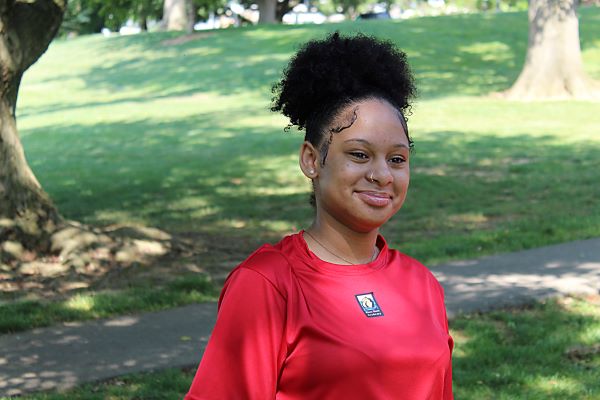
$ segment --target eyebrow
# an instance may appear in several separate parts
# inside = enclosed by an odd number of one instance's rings
[[[345,143],[352,142],[357,142],[362,143],[366,145],[370,145],[371,144],[368,140],[362,139],[349,139],[345,141]],[[409,149],[411,148],[407,145],[402,143],[398,143],[398,144],[393,145],[393,147],[399,147]]]

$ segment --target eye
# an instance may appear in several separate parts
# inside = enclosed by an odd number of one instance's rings
[[[394,164],[401,164],[406,162],[406,159],[402,156],[392,156],[389,161]]]
[[[353,158],[361,161],[365,161],[368,159],[368,155],[366,153],[358,151],[355,151],[347,153]]]

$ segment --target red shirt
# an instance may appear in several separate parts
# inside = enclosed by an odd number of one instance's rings
[[[338,265],[322,261],[309,251],[301,233],[286,237],[275,246],[263,245],[229,275],[220,297],[217,321],[193,382],[185,400],[225,399],[229,400],[256,399],[299,400],[356,399],[445,400],[452,399],[451,353],[454,343],[449,335],[442,288],[433,275],[419,262],[395,250],[390,250],[381,236],[378,240],[380,255],[371,263],[360,265]]]

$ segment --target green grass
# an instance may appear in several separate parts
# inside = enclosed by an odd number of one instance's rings
[[[500,400],[519,399],[541,400],[566,399],[591,400],[600,397],[600,354],[597,350],[586,356],[568,356],[576,349],[590,348],[600,342],[600,304],[598,300],[590,301],[568,297],[561,300],[552,300],[534,305],[524,310],[496,311],[482,315],[466,315],[451,322],[456,348],[453,356],[454,378],[456,385],[456,399]]]
[[[58,41],[24,77],[18,107],[18,121],[27,155],[34,171],[65,216],[93,224],[137,222],[173,231],[272,239],[308,225],[313,214],[307,203],[309,185],[297,167],[297,149],[303,136],[281,131],[288,121],[269,112],[270,87],[298,44],[336,29],[346,32],[360,31],[391,39],[407,52],[418,81],[420,96],[409,122],[417,146],[412,162],[412,185],[406,205],[384,230],[390,243],[427,263],[520,249],[600,235],[600,186],[596,184],[600,176],[600,118],[597,103],[576,101],[524,103],[496,100],[483,95],[509,87],[521,70],[527,43],[527,13],[502,13],[423,18],[397,22],[357,22],[334,25],[286,27],[254,27],[221,31],[174,47],[161,44],[175,34],[163,33],[105,39],[99,35]],[[600,80],[600,8],[580,9],[583,56],[588,73]]]
[[[218,293],[211,281],[204,275],[191,275],[178,278],[160,288],[148,285],[136,287],[111,293],[82,293],[63,300],[48,302],[38,301],[27,301],[9,302],[0,305],[0,334],[16,332],[34,328],[48,326],[59,322],[82,321],[132,313],[143,311],[157,311],[195,302],[216,301]]]
[[[218,267],[221,262],[231,268],[231,257],[252,252],[258,242],[276,240],[282,235],[308,226],[313,213],[308,203],[309,185],[297,167],[297,151],[303,135],[282,132],[288,121],[269,112],[270,87],[299,43],[337,29],[343,32],[363,32],[390,39],[407,52],[421,93],[408,122],[417,147],[412,159],[412,180],[406,205],[383,230],[389,244],[429,264],[529,248],[555,243],[600,236],[600,116],[597,103],[580,101],[507,102],[485,95],[508,88],[520,73],[527,42],[527,14],[517,13],[459,15],[399,21],[365,21],[333,25],[252,27],[219,31],[179,45],[167,46],[162,43],[178,34],[160,33],[108,38],[92,36],[54,42],[47,53],[24,75],[16,115],[27,157],[40,182],[66,217],[93,224],[140,223],[192,236],[209,237],[227,249],[210,251],[202,261]],[[60,321],[155,309],[146,299],[147,288],[121,294],[142,297],[134,308],[108,306],[94,313],[69,310],[66,303],[8,303],[0,306],[0,325],[6,331],[46,325]],[[588,74],[600,80],[600,8],[582,8],[580,26],[584,63]],[[30,320],[19,321],[22,308],[35,309]],[[192,300],[166,301],[161,307],[180,305]]]
[[[463,400],[502,400],[517,399],[540,400],[558,400],[569,399],[588,400],[597,399],[600,394],[600,353],[571,357],[571,349],[584,349],[600,342],[600,305],[597,300],[567,298],[560,300],[556,299],[534,304],[522,309],[509,309],[483,314],[470,314],[458,317],[450,322],[451,332],[455,340],[453,363],[455,398]],[[23,396],[23,400],[162,399],[181,399],[188,389],[195,370],[181,370],[171,369],[163,372],[131,375],[119,378],[115,381],[86,385],[65,393],[45,393]]]

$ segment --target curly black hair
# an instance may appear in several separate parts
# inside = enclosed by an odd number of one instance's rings
[[[410,108],[410,102],[416,94],[414,82],[405,54],[388,41],[360,34],[352,36],[342,36],[337,31],[321,40],[313,40],[304,44],[291,60],[284,72],[281,80],[273,86],[272,91],[274,95],[271,111],[281,112],[291,120],[288,129],[295,124],[299,130],[306,129],[305,139],[317,147],[322,144],[326,129],[341,111],[351,104],[371,98],[377,98],[386,100],[399,111],[411,148],[413,143],[408,134],[405,114]],[[346,127],[329,128],[330,137],[334,133]],[[327,152],[327,141],[323,149]]]

